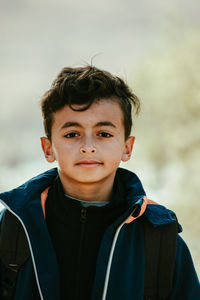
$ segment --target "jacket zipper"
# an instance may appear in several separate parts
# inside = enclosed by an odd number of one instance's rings
[[[135,212],[135,208],[131,213],[118,227],[115,233],[112,244],[108,261],[106,272],[105,280],[103,289],[102,300],[106,300],[107,293],[109,280],[111,268],[114,252],[118,237],[122,227],[123,227],[126,222],[126,220]]]
[[[35,262],[35,258],[34,257],[32,248],[28,233],[26,228],[23,222],[19,216],[10,209],[10,207],[8,207],[0,198],[0,201],[6,209],[8,209],[20,222],[21,223],[26,235],[28,242],[31,255],[34,269],[36,280],[40,296],[41,300],[44,300],[44,297],[43,297],[39,281],[37,270]]]
[[[85,232],[85,227],[87,219],[87,209],[84,207],[82,207],[81,210],[80,218],[81,226],[80,240],[79,247],[79,252],[77,268],[76,286],[75,292],[76,290],[76,296],[79,290],[79,278],[80,274],[81,260],[82,253],[83,243]],[[76,299],[78,297],[74,298]]]

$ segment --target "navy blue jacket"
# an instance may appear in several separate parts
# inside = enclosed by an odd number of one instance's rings
[[[135,174],[129,171],[119,168],[117,171],[120,179],[126,187],[127,193],[127,210],[112,225],[108,227],[104,235],[100,246],[97,263],[95,280],[91,300],[143,300],[144,296],[144,235],[142,218],[138,218],[132,222],[127,224],[126,221],[133,211],[136,206],[142,206],[145,194],[141,182]],[[53,181],[57,173],[57,169],[52,169],[30,180],[21,186],[8,192],[0,194],[0,202],[16,216],[21,222],[27,236],[30,248],[31,256],[25,265],[20,270],[18,278],[15,300],[35,300],[39,290],[41,300],[60,300],[59,293],[59,274],[57,260],[46,224],[41,204],[41,194]],[[185,243],[180,236],[178,236],[177,245],[177,254],[174,275],[173,288],[169,300],[200,300],[200,285],[195,271],[190,253]],[[173,212],[160,205],[147,205],[144,215],[150,222],[158,226],[174,222]]]

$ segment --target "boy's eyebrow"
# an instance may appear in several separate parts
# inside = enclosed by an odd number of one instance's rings
[[[69,122],[65,122],[61,128],[62,129],[70,127],[82,127],[82,125],[80,123],[71,121]],[[95,127],[106,126],[110,126],[116,128],[116,127],[112,122],[108,121],[102,121],[98,122],[95,126]]]
[[[108,121],[100,121],[102,122],[98,122],[95,126],[95,127],[106,126],[110,126],[116,128],[116,127],[112,122]]]
[[[70,127],[83,127],[77,122],[65,122],[61,128],[62,129]]]

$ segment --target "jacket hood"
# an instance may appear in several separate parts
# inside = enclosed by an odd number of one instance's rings
[[[50,186],[52,183],[54,179],[58,174],[57,168],[54,168],[47,171],[32,178],[20,186],[7,192],[1,193],[0,196],[0,200],[1,200],[16,213],[25,205],[32,199],[40,197],[40,195],[46,187]]]
[[[58,174],[57,168],[53,168],[39,175],[34,177],[26,182],[22,185],[10,191],[6,192],[0,194],[0,199],[12,210],[17,214],[21,209],[35,199],[40,198],[41,193],[49,186],[50,186],[55,178]],[[116,174],[119,179],[124,187],[126,191],[126,198],[128,213],[130,213],[133,208],[138,207],[133,211],[135,211],[134,216],[140,213],[141,208],[143,203],[143,199],[146,194],[140,180],[136,174],[128,170],[119,167]],[[147,205],[144,215],[150,222],[156,226],[167,224],[175,221],[175,215],[172,211],[167,209],[164,206],[157,204],[153,205]]]

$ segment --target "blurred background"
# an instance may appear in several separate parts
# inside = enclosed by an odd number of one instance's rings
[[[40,145],[40,136],[44,135],[39,103],[41,97],[63,66],[78,66],[89,62],[93,59],[93,64],[122,77],[129,83],[142,102],[142,112],[134,123],[133,133],[136,137],[135,147],[131,161],[123,166],[137,173],[143,182],[148,197],[176,211],[178,218],[184,229],[182,235],[190,248],[198,274],[200,275],[200,202],[199,198],[200,188],[200,70],[200,0],[170,0],[166,1],[154,0],[123,0],[80,1],[52,0],[0,0],[0,143],[0,192],[10,189],[41,172],[54,166],[45,162]]]

